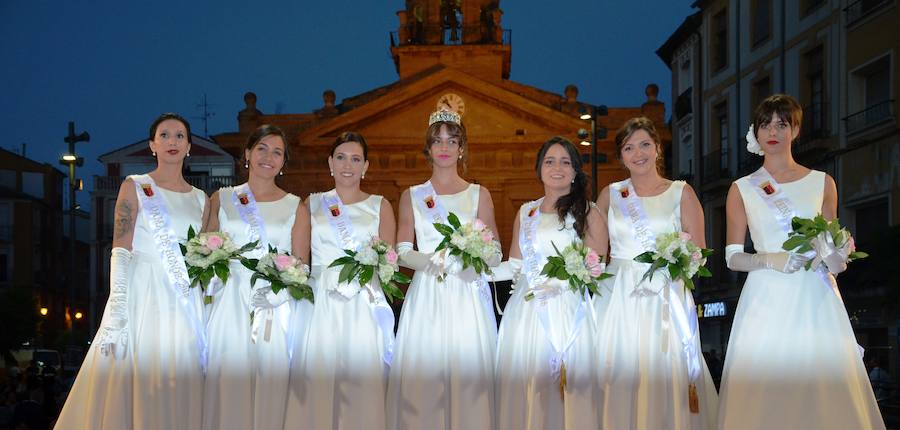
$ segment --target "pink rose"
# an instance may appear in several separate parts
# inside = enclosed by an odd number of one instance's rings
[[[480,236],[483,242],[486,243],[490,243],[493,239],[494,237],[491,231],[487,230],[482,230]]]
[[[685,232],[680,232],[679,234],[679,238],[684,241],[688,241],[691,240],[691,236],[689,233]]]
[[[224,240],[220,237],[216,235],[212,235],[207,238],[206,247],[211,250],[216,250],[222,247]]]
[[[387,262],[392,265],[397,264],[398,259],[398,255],[396,251],[392,248],[390,248],[385,252],[385,257]]]
[[[474,230],[479,232],[485,229],[487,227],[486,226],[482,220],[476,218],[473,222],[473,228]]]
[[[274,261],[276,266],[279,271],[283,271],[294,265],[295,261],[293,257],[288,255],[280,254],[275,257]]]
[[[696,251],[691,254],[691,259],[696,262],[700,261],[702,257],[702,253],[698,251]]]
[[[601,267],[599,264],[595,266],[591,266],[590,270],[590,274],[592,277],[596,277],[600,276],[603,272]]]
[[[600,260],[599,255],[595,251],[591,250],[585,255],[585,264],[592,269],[599,266]]]
[[[849,253],[852,253],[856,251],[855,241],[853,237],[851,235],[848,240],[848,247]]]

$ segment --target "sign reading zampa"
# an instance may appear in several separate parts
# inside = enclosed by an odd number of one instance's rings
[[[709,303],[703,303],[697,305],[697,313],[699,318],[718,317],[723,317],[727,315],[727,308],[725,302],[713,302]]]

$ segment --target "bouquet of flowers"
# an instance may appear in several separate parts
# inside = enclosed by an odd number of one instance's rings
[[[410,283],[410,278],[399,271],[398,262],[399,257],[395,249],[377,236],[373,236],[370,241],[355,251],[351,250],[343,250],[347,255],[339,258],[332,262],[328,267],[342,267],[339,276],[339,282],[351,283],[355,280],[362,286],[368,284],[377,273],[379,283],[385,295],[392,303],[394,299],[403,299],[404,295],[397,284],[406,284]]]
[[[557,255],[548,257],[541,274],[556,279],[567,281],[570,288],[582,296],[586,289],[595,295],[599,294],[597,282],[614,276],[603,271],[602,264],[603,259],[597,252],[581,243],[574,242],[566,247],[560,252],[555,243],[551,242]],[[536,297],[534,286],[525,296],[526,302]]]
[[[493,264],[498,264],[502,254],[499,243],[494,239],[494,233],[478,218],[462,226],[457,215],[451,212],[448,216],[449,225],[438,223],[432,224],[444,238],[435,250],[439,258],[445,258],[446,263],[445,267],[458,268],[465,270],[471,267],[477,275],[488,274],[492,273],[489,266]],[[441,275],[439,279],[444,280],[447,275]],[[451,270],[452,273],[460,270]]]
[[[185,258],[189,278],[191,282],[190,286],[194,287],[199,284],[201,289],[205,293],[210,283],[214,277],[219,278],[223,283],[227,282],[230,273],[229,266],[229,260],[242,258],[240,254],[258,247],[258,241],[251,242],[239,248],[236,247],[228,234],[223,232],[206,232],[197,234],[191,225],[189,226],[186,244],[180,244],[181,251]],[[212,296],[204,294],[204,303],[209,305],[212,301]]]
[[[712,249],[701,248],[690,241],[691,235],[685,232],[673,232],[656,236],[655,250],[645,252],[635,257],[635,261],[652,264],[641,280],[652,279],[654,272],[659,269],[666,268],[672,281],[681,279],[685,287],[693,290],[695,287],[692,279],[695,275],[701,277],[712,277],[711,273],[705,266],[707,257],[713,253]]]
[[[277,294],[286,288],[290,296],[297,300],[307,300],[314,303],[314,294],[312,289],[307,283],[309,279],[309,267],[299,259],[287,253],[281,253],[269,244],[268,252],[259,259],[252,259],[242,258],[241,261],[244,266],[254,272],[250,280],[252,288],[258,279],[262,279],[269,282],[272,293]]]
[[[846,262],[868,257],[867,253],[856,250],[855,241],[847,229],[842,227],[837,219],[830,221],[825,220],[821,214],[811,219],[796,217],[792,218],[792,230],[789,234],[789,238],[784,242],[782,248],[787,251],[791,251],[801,254],[815,250],[817,255],[815,259],[810,260],[806,265],[807,270],[816,269],[830,253],[837,253]]]

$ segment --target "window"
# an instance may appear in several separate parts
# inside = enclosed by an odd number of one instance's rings
[[[771,28],[771,18],[772,0],[753,0],[751,3],[752,25],[751,31],[752,41],[751,46],[755,47],[769,39]]]
[[[716,71],[723,69],[728,65],[728,40],[727,9],[723,9],[713,16],[711,26],[712,50],[711,54],[713,70]]]
[[[40,172],[22,172],[22,192],[43,200],[44,194],[44,174]]]
[[[756,80],[752,85],[752,107],[750,108],[754,109],[767,97],[771,94],[771,79],[767,76]]]
[[[880,200],[857,207],[855,211],[855,220],[856,230],[854,237],[858,248],[870,247],[876,242],[880,235],[884,235],[885,229],[889,227],[888,212],[888,204],[887,199],[880,199]]]
[[[809,132],[817,136],[822,134],[825,130],[825,114],[826,116],[824,89],[824,58],[822,45],[805,54],[806,70],[806,77],[809,96],[809,103],[804,112],[805,121],[805,125]]]
[[[680,146],[679,150],[680,154],[679,173],[682,175],[693,175],[693,139],[692,132],[693,122],[690,121],[680,127],[679,126]]]
[[[714,110],[715,114],[716,133],[718,138],[718,146],[720,151],[719,164],[720,171],[726,169],[728,165],[729,141],[728,113],[726,104],[723,102],[716,106]]]
[[[850,78],[848,100],[852,114],[845,118],[848,134],[854,133],[884,123],[893,117],[891,94],[890,67],[890,55],[886,55],[852,72]]]

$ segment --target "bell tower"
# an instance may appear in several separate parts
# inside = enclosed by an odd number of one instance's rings
[[[502,11],[499,6],[499,0],[407,0],[405,9],[397,12],[399,24],[396,32],[391,32],[391,53],[401,80],[436,65],[457,68],[471,74],[487,80],[509,79],[511,48],[511,32],[502,28],[501,21]]]

